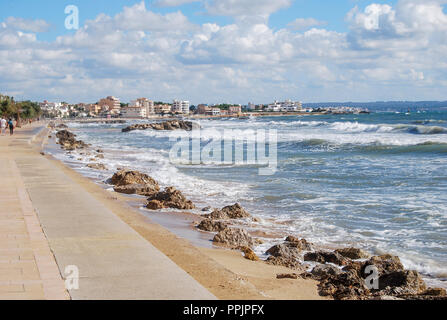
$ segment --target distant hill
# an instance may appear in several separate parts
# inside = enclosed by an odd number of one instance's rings
[[[407,111],[408,109],[412,111],[423,110],[447,110],[447,101],[416,101],[418,102],[410,101],[379,101],[375,102],[333,102],[311,103],[303,103],[303,107],[308,108],[315,108],[322,107],[320,108],[331,107],[346,106],[350,107],[365,108],[369,109],[371,111]]]

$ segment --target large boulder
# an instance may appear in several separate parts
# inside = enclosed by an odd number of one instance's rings
[[[148,205],[151,201],[156,200],[163,204],[163,208],[188,209],[194,209],[195,207],[193,203],[189,200],[178,190],[173,187],[167,187],[164,191],[160,192],[154,193],[148,197]],[[146,207],[150,209],[150,205]]]
[[[309,252],[304,255],[304,261],[312,261],[324,264],[327,263],[332,263],[337,265],[344,266],[349,264],[350,260],[335,252],[317,251],[319,252]]]
[[[301,250],[293,246],[292,246],[288,243],[280,243],[282,244],[275,245],[270,248],[265,253],[275,257],[281,257],[297,259],[301,256],[300,255]]]
[[[71,132],[67,130],[61,130],[56,133],[56,137],[58,138],[58,142],[61,146],[64,149],[68,151],[72,151],[76,149],[82,149],[87,147],[88,145],[83,142],[83,141],[75,139],[76,135]]]
[[[211,214],[205,216],[215,220],[221,220],[238,219],[249,218],[252,216],[238,203],[235,204],[230,206],[227,206],[219,210],[218,209],[214,210]]]
[[[247,231],[242,229],[236,228],[230,228],[228,227],[221,231],[213,237],[213,242],[231,247],[252,247],[254,243],[253,238],[249,235]]]
[[[319,284],[318,283],[319,294],[323,296],[331,296],[335,299],[350,299],[352,300],[365,298],[365,297],[370,295],[370,291],[366,286],[364,281],[355,271],[344,272],[323,278]]]
[[[355,260],[360,259],[364,259],[369,257],[369,255],[364,251],[360,249],[351,247],[349,248],[344,248],[335,250],[335,252],[347,258]]]
[[[365,272],[366,267],[371,265],[376,267],[378,272],[379,276],[383,274],[398,271],[403,271],[404,269],[399,257],[390,255],[388,254],[384,254],[386,255],[374,256],[368,260],[363,263],[361,267],[360,274],[363,277],[369,276]]]
[[[160,188],[157,182],[149,176],[143,173],[137,171],[125,170],[118,170],[107,182],[114,185],[114,191],[119,193],[128,194],[136,194],[141,195],[148,196],[159,191]]]
[[[229,226],[228,225],[228,224],[224,222],[220,221],[216,221],[209,219],[203,219],[197,226],[197,228],[203,231],[214,232],[218,232],[222,231]]]
[[[421,294],[425,292],[427,288],[419,273],[413,270],[403,270],[399,271],[395,271],[384,274],[379,277],[378,282],[379,286],[380,294],[391,295],[414,295]]]

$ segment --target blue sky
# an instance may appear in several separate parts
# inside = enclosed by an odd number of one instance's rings
[[[447,29],[446,0],[336,0],[155,0],[147,1],[73,0],[69,1],[51,0],[0,1],[0,92],[18,95],[32,99],[92,100],[112,94],[127,100],[140,96],[163,100],[178,98],[187,99],[195,103],[231,102],[246,103],[250,101],[258,103],[289,98],[308,102],[323,101],[410,100],[447,100]],[[80,30],[66,30],[64,26],[66,5],[77,5],[80,13]],[[184,5],[171,5],[180,2]]]
[[[33,1],[29,0],[0,1],[0,21],[10,16],[32,19],[43,19],[51,24],[51,28],[48,32],[40,34],[39,38],[43,40],[53,40],[59,35],[72,32],[64,28],[64,21],[66,16],[64,12],[65,7],[72,4],[78,6],[80,13],[80,25],[84,24],[86,20],[94,19],[98,14],[103,13],[113,16],[123,10],[123,6],[131,6],[142,1],[138,0],[119,1],[115,0],[72,0],[68,1],[48,0]],[[343,32],[347,31],[348,25],[344,19],[346,13],[356,5],[363,9],[372,1],[364,0],[295,0],[290,7],[282,9],[272,14],[268,24],[275,29],[283,28],[291,21],[299,17],[312,17],[327,22],[326,26],[332,30]],[[191,3],[173,7],[159,7],[151,0],[145,0],[146,6],[154,12],[165,13],[181,10],[192,22],[199,23],[216,22],[221,25],[232,23],[232,18],[207,14],[200,2]],[[395,4],[396,1],[382,1],[373,2],[384,4]]]

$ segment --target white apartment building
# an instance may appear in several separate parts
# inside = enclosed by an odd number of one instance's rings
[[[290,99],[283,102],[279,102],[275,100],[276,101],[272,104],[268,105],[267,109],[268,111],[277,112],[281,112],[279,111],[286,112],[293,112],[302,111],[302,103],[300,102],[294,102]]]
[[[189,101],[185,101],[175,100],[173,102],[172,108],[172,112],[185,114],[189,114],[190,112],[189,107],[190,109],[190,105]]]
[[[145,108],[146,110],[146,117],[155,114],[154,102],[153,101],[146,98],[139,98],[130,102],[130,107],[138,107]]]
[[[121,116],[127,118],[146,118],[147,116],[147,108],[143,107],[131,106],[130,107],[122,108],[121,111]]]

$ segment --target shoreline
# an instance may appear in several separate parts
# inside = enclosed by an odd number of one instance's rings
[[[172,216],[176,216],[172,220],[183,218],[184,220],[188,220],[185,216],[190,216],[188,228],[188,230],[199,234],[204,232],[200,231],[193,226],[197,224],[197,220],[195,222],[193,217],[196,217],[196,219],[203,219],[203,217],[201,217],[195,214],[191,214],[179,212],[170,212],[165,210],[161,212],[156,212],[152,214],[154,215],[165,216],[164,220],[165,223],[167,221],[166,217],[171,215],[169,214],[172,213]],[[214,253],[216,252],[212,250],[217,250],[221,251],[223,249],[217,249],[213,245],[212,248],[198,248],[203,252],[207,252],[209,256],[210,255],[215,256],[213,257],[218,258],[220,254]],[[341,247],[334,247],[317,245],[313,245],[314,251],[315,249],[322,250],[333,250]],[[145,209],[143,213],[141,209],[141,206],[137,206],[136,208],[142,216],[143,215],[147,217],[150,213],[148,215]],[[286,268],[285,273],[290,273],[294,270]],[[244,229],[244,225],[239,224],[233,225],[235,224],[230,224],[237,227],[243,227]],[[236,266],[233,266],[233,268],[237,269],[237,265],[241,264],[236,262]],[[241,255],[238,251],[237,254],[240,258],[242,256]],[[268,264],[264,263],[263,265],[265,266],[269,266]],[[131,199],[135,202],[135,197]],[[178,235],[178,232],[174,231],[173,232]],[[166,227],[163,223],[157,222],[163,225]],[[229,261],[225,259],[224,259],[221,261]],[[140,202],[143,201],[143,197],[142,197]],[[131,200],[128,197],[127,201]],[[194,225],[191,223],[194,220]],[[172,230],[168,227],[168,229]],[[183,230],[185,229],[183,226]],[[184,238],[188,238],[187,236]],[[225,250],[223,251],[227,251],[229,250]],[[209,237],[208,240],[209,242]],[[192,239],[187,239],[190,240]]]
[[[226,300],[234,299],[247,300],[269,299],[312,300],[328,299],[319,295],[317,291],[317,281],[308,279],[276,279],[277,274],[290,273],[294,271],[285,267],[268,265],[263,261],[249,261],[239,252],[213,246],[205,247],[194,245],[188,240],[180,237],[160,224],[152,220],[149,215],[143,214],[139,208],[133,204],[144,200],[110,191],[92,179],[81,174],[64,162],[48,154],[44,155],[66,174],[109,208],[121,219],[188,273],[218,298]],[[192,214],[186,224],[191,232],[202,234],[194,228],[189,221],[195,220]],[[185,214],[178,212],[172,212],[172,216],[185,219]],[[167,213],[160,213],[160,217]],[[204,238],[209,238],[207,233]]]

